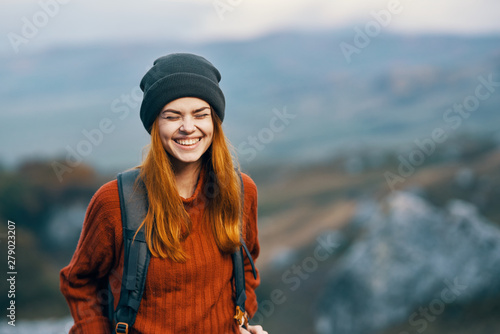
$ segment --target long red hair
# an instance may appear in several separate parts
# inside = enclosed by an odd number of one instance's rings
[[[163,258],[169,258],[177,262],[183,262],[187,261],[187,255],[183,249],[181,243],[183,239],[190,231],[190,220],[176,186],[175,176],[170,159],[163,146],[159,136],[158,118],[153,124],[151,132],[151,142],[149,151],[142,165],[140,175],[146,187],[149,204],[147,215],[138,230],[144,226],[146,239],[150,251],[153,256]],[[212,117],[214,128],[212,143],[202,157],[202,166],[205,170],[205,183],[202,187],[205,207],[203,221],[209,225],[219,249],[223,252],[230,253],[240,246],[240,213],[242,208],[241,189],[238,176],[235,170],[228,142],[222,130],[221,122],[217,115],[212,110]]]

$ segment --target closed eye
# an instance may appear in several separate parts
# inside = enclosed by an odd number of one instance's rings
[[[170,120],[178,120],[182,117],[178,116],[175,116],[171,115],[167,116],[163,115],[162,117],[165,119]]]

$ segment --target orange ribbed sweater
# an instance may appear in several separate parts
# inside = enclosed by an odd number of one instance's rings
[[[190,259],[184,263],[177,263],[167,259],[151,258],[147,274],[145,289],[134,326],[128,333],[240,333],[234,318],[235,309],[232,274],[233,267],[230,255],[221,253],[216,244],[211,231],[202,224],[203,208],[203,180],[201,176],[192,198],[182,199],[192,222],[192,231],[182,244]],[[115,300],[115,308],[118,302],[123,268],[123,241],[120,204],[116,179],[103,185],[93,197],[88,207],[79,242],[70,264],[60,271],[60,288],[66,299],[75,322],[69,333],[99,334],[112,332],[109,321],[103,314],[100,301],[104,298],[109,276]],[[259,252],[259,246],[257,228],[257,187],[248,175],[242,174],[244,185],[244,239],[255,262]],[[254,279],[249,261],[245,258],[245,273],[247,297],[246,308],[251,317],[257,311],[257,302],[254,290],[260,284],[260,277]]]

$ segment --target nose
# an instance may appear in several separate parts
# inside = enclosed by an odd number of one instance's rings
[[[185,116],[187,117],[183,117],[182,126],[181,124],[180,131],[187,133],[191,133],[195,131],[195,126],[193,117],[189,116]]]

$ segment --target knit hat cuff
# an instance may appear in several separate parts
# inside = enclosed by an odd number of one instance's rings
[[[194,97],[199,98],[207,102],[214,110],[222,122],[224,117],[225,99],[223,94],[219,86],[211,80],[204,76],[192,73],[181,72],[169,75],[157,81],[145,92],[140,111],[140,116],[146,129],[150,134],[152,125],[164,106],[168,103],[176,99],[184,97]]]

